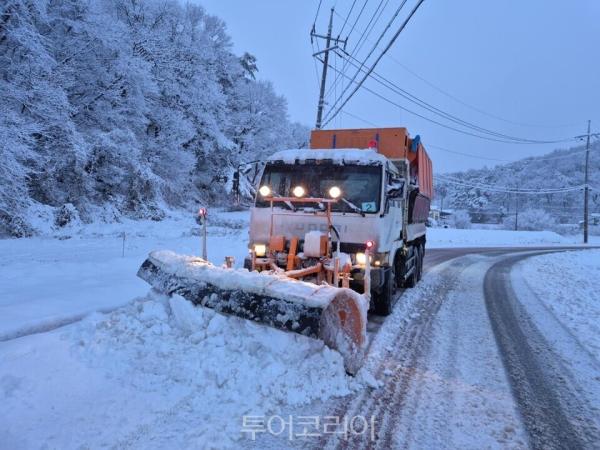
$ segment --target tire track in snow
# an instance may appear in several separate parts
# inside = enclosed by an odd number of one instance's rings
[[[537,449],[570,448],[597,448],[600,444],[600,431],[591,423],[594,417],[584,399],[580,397],[573,375],[561,363],[560,359],[533,322],[519,302],[510,280],[510,274],[512,267],[523,259],[546,252],[535,252],[508,257],[494,264],[487,272],[484,281],[484,289],[486,305],[494,334],[501,353],[506,372],[532,447]]]
[[[365,448],[390,448],[396,424],[402,419],[404,401],[409,390],[420,360],[427,353],[431,335],[431,327],[447,293],[456,285],[461,272],[470,263],[463,261],[444,269],[441,281],[435,285],[434,297],[419,298],[409,312],[419,311],[418,317],[411,318],[408,325],[399,327],[391,339],[393,349],[385,355],[376,370],[375,376],[379,379],[385,378],[385,386],[374,391],[364,391],[356,397],[342,400],[330,415],[341,417],[345,415],[349,417],[361,416],[370,418],[372,416],[376,418],[376,442],[364,442],[364,435],[346,440],[323,440],[319,443],[318,448]],[[385,377],[386,371],[392,371],[393,375]],[[458,256],[452,252],[453,257]]]

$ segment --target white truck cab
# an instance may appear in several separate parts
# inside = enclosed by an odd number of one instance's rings
[[[283,236],[285,244],[276,249],[281,256],[277,261],[278,267],[285,268],[290,246],[294,244],[293,254],[302,257],[307,235],[317,232],[327,236],[329,248],[339,252],[341,258],[350,264],[350,288],[363,291],[366,261],[365,251],[367,244],[374,246],[370,250],[370,286],[373,310],[384,315],[390,314],[395,288],[405,286],[411,287],[420,279],[426,238],[425,223],[429,208],[428,198],[425,206],[419,200],[419,189],[416,178],[411,175],[411,163],[406,157],[391,160],[373,148],[331,149],[304,149],[280,151],[267,159],[251,215],[249,238],[251,255],[261,256],[274,250],[270,248],[272,236]],[[250,256],[244,263],[247,268],[254,269]],[[329,222],[323,218],[323,212],[328,209]]]

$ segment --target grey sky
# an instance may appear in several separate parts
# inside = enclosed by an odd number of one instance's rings
[[[544,140],[551,140],[583,134],[589,117],[593,128],[600,131],[600,0],[426,0],[390,51],[375,70],[412,94],[445,111],[480,126],[514,136]],[[209,12],[222,18],[226,23],[237,53],[247,51],[257,56],[261,78],[272,81],[277,91],[287,97],[291,119],[314,127],[318,89],[309,36],[319,1],[233,0],[198,0]],[[439,150],[432,145],[489,158],[514,160],[526,156],[546,153],[558,145],[518,145],[487,141],[453,132],[403,111],[366,92],[358,92],[343,109],[380,126],[407,126],[412,134],[420,134],[434,160],[435,169],[442,172],[494,165],[494,161],[471,158]],[[323,0],[317,23],[317,30],[325,33],[330,8],[335,4],[334,33],[339,31],[353,0]],[[358,56],[364,57],[401,1],[391,0]],[[348,49],[352,49],[381,0],[370,0],[349,39]],[[412,104],[373,81],[365,84],[393,101],[432,118],[438,117]],[[539,126],[524,126],[496,119],[468,107],[441,93],[396,63],[393,59],[463,102],[511,122]],[[357,119],[341,113],[328,127],[369,127]],[[358,0],[343,35],[348,32],[364,0]],[[417,0],[409,0],[403,11],[405,15]],[[402,16],[393,24],[392,31],[399,24]],[[381,41],[388,43],[391,32]],[[328,102],[333,102],[335,96],[333,91]]]

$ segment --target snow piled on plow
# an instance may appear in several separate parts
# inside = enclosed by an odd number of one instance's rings
[[[298,280],[292,280],[283,274],[279,275],[267,271],[263,272],[254,272],[243,269],[232,270],[215,266],[197,257],[182,255],[168,250],[152,251],[149,257],[152,262],[160,267],[165,272],[182,278],[202,280],[212,284],[223,290],[240,290],[280,298],[309,307],[324,308],[332,301],[338,290],[326,285],[318,285]],[[359,294],[355,296],[360,299]]]
[[[121,448],[236,447],[244,437],[241,432],[243,416],[277,414],[289,405],[296,405],[348,394],[362,387],[361,379],[346,376],[340,354],[326,347],[321,341],[275,330],[233,317],[226,317],[208,309],[196,307],[181,297],[151,294],[109,314],[94,314],[81,322],[51,333],[3,342],[0,356],[11,363],[0,365],[0,414],[4,419],[0,431],[0,440],[15,448],[37,448],[44,445],[54,448],[71,448],[108,446]]]

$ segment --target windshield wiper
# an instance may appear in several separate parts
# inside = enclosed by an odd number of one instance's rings
[[[290,201],[285,201],[281,203],[283,203],[291,210],[294,212],[298,211],[297,210]],[[282,196],[274,191],[272,191],[272,196],[276,198],[281,198]]]
[[[354,212],[361,214],[362,217],[365,217],[365,213],[357,206],[343,197],[340,197],[341,200]]]

